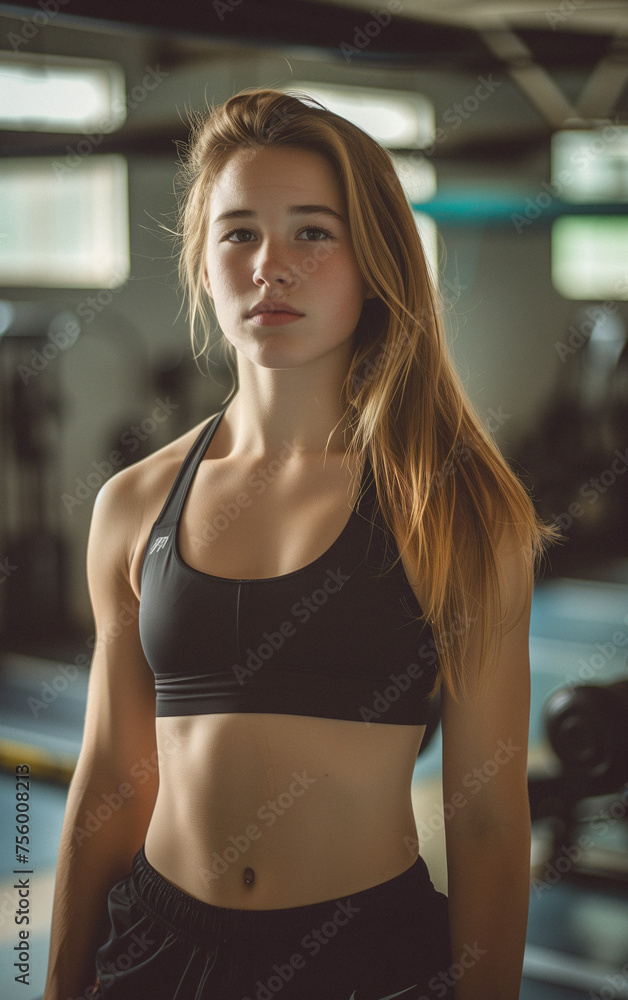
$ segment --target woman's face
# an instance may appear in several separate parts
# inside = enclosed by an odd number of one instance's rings
[[[361,276],[353,250],[344,200],[330,163],[319,153],[293,148],[262,148],[237,150],[219,174],[211,193],[209,228],[204,277],[222,332],[241,354],[265,368],[292,368],[312,362],[334,351],[347,362],[353,350],[352,339],[368,289]]]

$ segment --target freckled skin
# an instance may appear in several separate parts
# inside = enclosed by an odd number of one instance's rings
[[[237,348],[240,364],[282,369],[295,369],[331,355],[348,363],[352,337],[361,313],[365,296],[371,296],[359,272],[347,223],[326,215],[291,216],[286,210],[293,205],[325,205],[346,219],[346,210],[330,164],[321,156],[300,150],[262,150],[253,157],[235,154],[222,171],[210,198],[210,224],[206,258],[206,285],[210,289],[217,318],[227,339]],[[259,328],[246,317],[252,306],[265,296],[285,300],[304,315],[296,322],[284,327]],[[215,222],[222,212],[241,204],[256,211],[255,217]],[[270,285],[274,275],[286,273],[286,283]],[[265,285],[263,274],[270,275]]]
[[[200,571],[234,579],[281,575],[308,564],[326,550],[343,529],[357,493],[337,442],[324,465],[317,456],[285,464],[279,476],[238,513],[237,528],[218,532],[201,546],[193,545],[231,497],[249,491],[246,478],[265,461],[254,463],[241,441],[240,415],[288,407],[300,431],[314,411],[306,432],[325,441],[318,412],[332,416],[354,347],[353,334],[366,298],[372,295],[359,272],[346,218],[346,207],[333,169],[321,155],[294,149],[264,149],[253,156],[233,154],[211,194],[205,280],[222,330],[237,351],[239,390],[234,407],[228,409],[188,494],[180,524],[179,545],[183,559]],[[410,782],[424,726],[376,725],[306,716],[242,713],[156,719],[158,743],[176,748],[160,757],[159,793],[146,838],[146,857],[166,878],[190,894],[221,907],[268,908],[305,905],[378,884],[407,870],[415,859],[405,844],[416,841]],[[301,314],[297,321],[270,327],[252,321],[248,313],[261,298],[288,303]],[[333,214],[294,214],[293,207],[319,205]],[[254,214],[219,222],[222,213],[245,209]],[[181,440],[179,463],[191,444]],[[305,777],[307,788],[295,784],[295,775]],[[154,503],[156,517],[164,500],[160,495]],[[140,544],[135,569],[139,587]]]

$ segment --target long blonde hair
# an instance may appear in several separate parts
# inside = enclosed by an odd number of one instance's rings
[[[434,691],[442,680],[455,698],[466,689],[464,657],[476,621],[479,634],[483,675],[497,650],[504,617],[496,552],[504,531],[525,551],[530,578],[547,543],[557,537],[557,532],[540,521],[529,496],[500,453],[467,396],[446,345],[440,300],[426,261],[411,210],[389,155],[367,134],[305,95],[294,96],[269,89],[244,90],[208,113],[196,115],[179,177],[183,193],[179,215],[180,277],[188,298],[192,339],[201,354],[210,341],[210,303],[202,281],[208,229],[208,195],[219,172],[236,149],[271,146],[304,149],[322,154],[335,167],[346,204],[355,254],[362,276],[378,298],[366,300],[356,333],[355,350],[342,390],[345,422],[350,432],[346,455],[350,468],[363,452],[369,454],[381,511],[425,588],[421,617],[430,621],[439,651],[440,672]]]

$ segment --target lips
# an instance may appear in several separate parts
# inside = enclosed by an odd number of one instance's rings
[[[247,319],[260,314],[275,313],[280,313],[289,314],[297,316],[305,315],[287,303],[282,301],[267,299],[269,300],[263,300],[256,304],[247,315]]]

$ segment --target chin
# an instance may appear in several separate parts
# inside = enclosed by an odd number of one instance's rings
[[[272,337],[266,336],[253,344],[249,341],[245,344],[235,342],[234,345],[240,357],[248,359],[251,363],[263,368],[281,370],[298,368],[315,361],[324,356],[329,351],[325,350],[315,354],[308,350],[306,345],[288,341],[286,337],[277,336],[275,333]]]
[[[296,356],[294,352],[275,350],[273,351],[260,351],[254,356],[250,357],[251,362],[261,368],[272,370],[288,370],[300,368],[316,360],[314,357]]]

